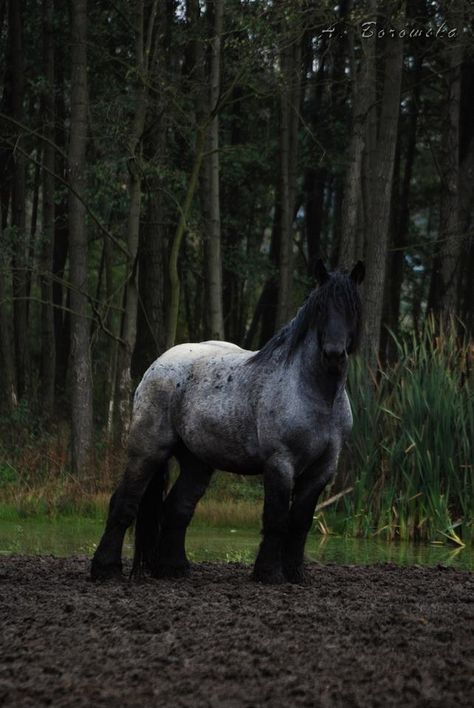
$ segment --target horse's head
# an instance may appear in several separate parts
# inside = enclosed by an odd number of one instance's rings
[[[360,332],[361,306],[358,287],[363,280],[365,273],[365,266],[359,260],[350,273],[346,272],[329,272],[320,259],[316,265],[315,273],[319,286],[317,293],[318,306],[317,325],[319,350],[323,366],[330,374],[341,374],[345,369],[348,357],[357,347]]]

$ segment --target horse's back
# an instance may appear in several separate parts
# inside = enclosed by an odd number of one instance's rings
[[[192,371],[198,361],[202,360],[204,363],[213,358],[223,359],[230,355],[249,354],[251,353],[229,342],[209,340],[204,342],[179,344],[167,350],[150,365],[135,392],[133,411],[134,420],[141,419],[150,414],[165,413],[173,398],[182,391],[193,375]]]
[[[150,368],[158,364],[173,364],[177,366],[184,365],[191,363],[201,358],[205,358],[220,355],[243,353],[247,351],[232,343],[214,340],[210,340],[205,342],[195,343],[188,343],[176,345],[165,352],[154,362]]]
[[[213,357],[224,357],[231,354],[243,354],[247,352],[236,345],[229,342],[217,341],[207,341],[203,342],[179,344],[169,349],[156,359],[145,373],[135,395],[152,386],[156,389],[156,384],[163,386],[170,384],[178,386],[188,377],[190,368],[199,360],[205,361]]]

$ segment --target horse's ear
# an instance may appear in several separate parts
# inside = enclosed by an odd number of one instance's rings
[[[364,279],[365,273],[365,266],[363,262],[359,260],[354,267],[351,272],[350,276],[356,284],[361,284]]]
[[[330,275],[326,268],[322,259],[318,259],[314,267],[314,275],[319,285],[322,285],[329,279]]]

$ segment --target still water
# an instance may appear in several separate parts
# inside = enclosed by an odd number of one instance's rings
[[[323,536],[312,533],[306,546],[308,559],[325,563],[332,562],[344,564],[368,564],[388,562],[404,565],[448,565],[462,569],[474,570],[474,547],[457,548],[447,545],[420,545],[384,542],[376,539],[356,539],[333,536]],[[19,520],[0,520],[0,554],[50,554],[56,556],[79,554],[91,555],[94,551],[103,528],[103,522],[96,519],[66,517],[54,520],[31,518]],[[192,526],[188,532],[187,545],[188,556],[194,561],[209,561],[250,563],[254,560],[259,541],[259,529],[215,528]],[[125,555],[132,556],[131,536],[126,536]]]

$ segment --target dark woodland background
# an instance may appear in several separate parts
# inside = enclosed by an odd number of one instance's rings
[[[173,342],[223,338],[248,348],[258,349],[296,310],[314,285],[313,267],[320,256],[333,268],[352,266],[360,257],[367,264],[363,293],[365,321],[361,355],[372,371],[389,365],[399,357],[398,341],[408,334],[420,339],[431,316],[436,337],[454,316],[457,342],[474,334],[474,244],[472,222],[474,186],[474,5],[468,1],[338,2],[247,0],[118,0],[109,3],[96,0],[0,0],[1,109],[0,127],[1,246],[0,251],[0,369],[2,425],[36,416],[44,427],[70,419],[73,472],[80,474],[87,468],[98,429],[119,440],[127,430],[132,390],[150,363]]]

